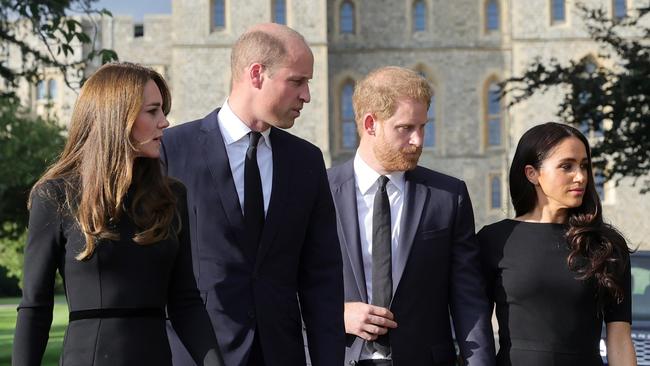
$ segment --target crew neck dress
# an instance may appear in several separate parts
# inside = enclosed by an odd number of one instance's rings
[[[509,219],[486,226],[477,234],[481,247],[481,257],[489,300],[496,305],[496,314],[499,326],[499,350],[497,357],[497,366],[598,366],[603,365],[599,352],[599,342],[603,322],[622,321],[631,322],[631,283],[629,262],[623,278],[624,300],[620,303],[608,302],[600,312],[597,302],[595,282],[576,279],[577,274],[568,268],[567,261],[569,250],[565,237],[566,227],[561,224],[523,222]]]
[[[28,236],[24,256],[24,274],[23,295],[19,306],[13,347],[12,366],[40,366],[48,339],[48,334],[52,320],[55,271],[59,271],[63,278],[66,298],[72,316],[65,333],[60,366],[141,366],[156,365],[171,366],[172,360],[166,330],[165,313],[198,365],[217,365],[220,358],[216,338],[193,277],[185,188],[180,182],[174,182],[171,186],[176,198],[178,215],[172,224],[177,234],[158,242],[141,246],[132,240],[136,227],[128,217],[124,217],[115,225],[121,240],[99,240],[92,257],[79,262],[75,257],[84,248],[85,240],[76,220],[66,208],[62,181],[53,180],[44,183],[32,196]]]

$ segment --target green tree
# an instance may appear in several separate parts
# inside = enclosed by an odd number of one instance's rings
[[[617,183],[624,177],[633,177],[635,185],[642,178],[640,191],[644,193],[650,191],[650,179],[645,178],[650,172],[650,33],[649,20],[650,6],[634,10],[629,16],[613,20],[603,8],[591,9],[579,4],[578,8],[585,22],[589,36],[601,46],[599,57],[611,60],[615,67],[610,68],[599,66],[591,59],[574,60],[564,65],[553,59],[546,63],[538,59],[531,63],[523,75],[510,78],[502,83],[502,94],[510,97],[510,106],[519,103],[538,93],[542,93],[554,87],[568,86],[559,107],[559,116],[564,120],[603,138],[595,139],[593,148],[594,164],[603,171],[607,180],[613,178]]]
[[[22,256],[26,235],[26,229],[29,215],[27,207],[27,202],[31,187],[60,152],[65,142],[64,129],[52,120],[47,120],[37,117],[31,117],[21,109],[19,102],[14,98],[0,98],[0,265],[6,268],[9,276],[19,279],[22,273]]]
[[[8,59],[0,57],[0,76],[8,86],[5,91],[0,91],[0,97],[12,93],[12,89],[16,87],[21,79],[25,79],[34,84],[42,77],[44,68],[48,67],[60,70],[63,75],[67,85],[71,86],[71,80],[82,80],[84,69],[89,62],[98,61],[104,63],[117,59],[116,52],[106,49],[96,49],[95,38],[98,26],[91,15],[112,15],[105,9],[97,10],[92,7],[97,0],[0,0],[0,47],[5,54],[18,53],[22,62],[18,65],[10,65]],[[83,55],[75,53],[74,45],[85,45]],[[84,15],[88,21],[86,26],[72,15]]]

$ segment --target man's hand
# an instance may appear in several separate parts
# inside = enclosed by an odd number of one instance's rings
[[[367,341],[373,341],[379,336],[387,333],[388,328],[396,328],[397,324],[394,320],[394,315],[386,308],[375,306],[360,302],[345,302],[344,314],[345,328],[346,333],[355,335]]]

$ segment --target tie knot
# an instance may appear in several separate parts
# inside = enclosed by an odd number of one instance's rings
[[[262,136],[263,135],[259,132],[255,131],[251,131],[250,133],[249,131],[249,147],[256,148],[260,139]]]
[[[383,175],[382,175],[378,178],[377,183],[378,181],[378,188],[380,191],[384,191],[386,190],[386,186],[389,180],[389,178]]]

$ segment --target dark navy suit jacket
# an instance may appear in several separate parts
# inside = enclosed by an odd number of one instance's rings
[[[394,366],[454,365],[455,353],[449,317],[451,312],[461,353],[471,365],[494,365],[494,342],[490,319],[491,313],[484,290],[479,261],[479,248],[475,238],[472,206],[464,181],[421,167],[405,173],[404,204],[396,264],[392,271],[393,293],[390,309],[399,327],[389,331]],[[344,164],[330,169],[328,175],[337,213],[339,238],[343,257],[345,302],[368,302],[361,251],[353,159]],[[345,365],[354,365],[359,358],[363,344],[363,339],[348,334]]]
[[[343,289],[341,254],[336,232],[335,213],[321,151],[313,145],[280,129],[272,128],[270,135],[273,163],[272,192],[259,247],[246,242],[243,217],[222,136],[217,121],[218,108],[201,120],[185,123],[165,131],[161,156],[167,174],[180,180],[186,185],[192,244],[193,265],[197,283],[215,330],[227,366],[246,365],[254,333],[258,331],[266,366],[305,365],[305,351],[302,334],[301,314],[305,324],[312,364],[326,366],[342,364],[344,358]],[[175,365],[191,364],[173,333],[170,337]]]

